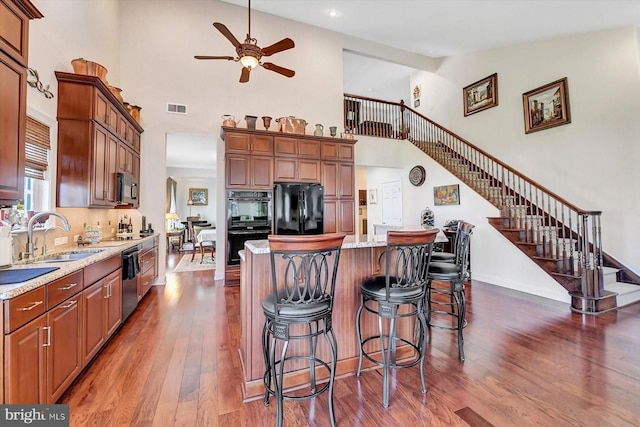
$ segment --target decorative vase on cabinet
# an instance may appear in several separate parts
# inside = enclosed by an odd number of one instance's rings
[[[321,124],[316,124],[315,127],[316,127],[314,132],[314,136],[323,136],[323,125]]]

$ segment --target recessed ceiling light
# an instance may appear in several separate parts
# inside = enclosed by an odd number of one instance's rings
[[[337,10],[331,9],[326,12],[329,16],[333,18],[339,17],[343,14]]]

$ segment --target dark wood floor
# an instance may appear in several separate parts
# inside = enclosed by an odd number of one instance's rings
[[[458,362],[456,341],[453,332],[435,329],[431,333],[426,365],[428,394],[420,394],[418,368],[399,370],[392,375],[389,409],[381,407],[381,374],[377,371],[365,372],[360,379],[349,377],[335,381],[337,424],[344,426],[639,426],[640,419],[640,303],[614,312],[590,317],[571,313],[566,305],[529,296],[475,281],[468,289],[468,326],[465,330],[466,362]],[[70,405],[71,426],[272,426],[275,421],[275,405],[266,408],[261,401],[242,404],[240,388],[241,369],[237,349],[239,334],[239,288],[214,284],[212,271],[167,273],[167,285],[154,287],[134,313],[83,375],[60,401]],[[285,402],[285,426],[325,426],[329,424],[326,395],[313,400],[299,403]],[[171,271],[179,259],[174,254],[168,258],[167,272]]]

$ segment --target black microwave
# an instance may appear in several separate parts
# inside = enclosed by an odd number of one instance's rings
[[[138,182],[134,176],[130,174],[126,173],[117,173],[117,191],[116,195],[118,204],[129,204],[134,205],[138,203]]]

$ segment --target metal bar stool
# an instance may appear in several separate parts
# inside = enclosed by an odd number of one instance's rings
[[[344,234],[326,234],[309,236],[268,236],[270,252],[273,292],[263,299],[262,306],[265,317],[262,340],[265,366],[264,380],[265,390],[264,402],[267,406],[271,395],[275,396],[277,405],[276,412],[277,416],[276,425],[280,427],[283,421],[283,400],[303,400],[312,398],[328,390],[329,412],[332,427],[336,424],[333,403],[333,388],[337,358],[337,341],[331,322],[336,277]],[[308,393],[301,395],[299,390],[294,394],[285,394],[283,383],[286,364],[292,363],[297,367],[305,361],[308,363],[310,382]],[[328,347],[331,359],[329,363],[319,358],[317,351],[318,339],[320,335],[324,337]],[[329,381],[318,389],[316,381],[316,368],[323,368],[328,369]],[[307,340],[308,347],[294,345],[293,355],[286,353],[292,340]],[[278,359],[275,352],[279,342],[282,348]]]
[[[366,279],[360,285],[361,303],[356,314],[356,330],[360,350],[357,377],[361,374],[363,356],[375,364],[383,368],[383,391],[382,404],[386,409],[389,405],[389,368],[408,368],[420,363],[420,374],[422,386],[422,393],[427,393],[424,375],[424,357],[426,349],[426,321],[423,305],[426,293],[428,265],[438,229],[421,231],[387,231],[387,246],[385,254],[385,275]],[[378,334],[363,339],[361,328],[361,316],[364,309],[378,317]],[[418,332],[411,338],[400,337],[397,333],[397,320],[414,317],[418,322]],[[410,346],[414,355],[410,360],[398,361],[396,356],[397,344]],[[364,351],[366,343],[373,340],[380,340],[380,359],[373,358],[373,351]],[[388,319],[388,328],[383,327],[384,319]]]
[[[463,329],[466,325],[466,301],[464,280],[467,273],[470,238],[474,225],[462,221],[459,226],[455,262],[434,261],[429,264],[428,274],[427,301],[427,323],[429,327],[434,327],[443,329],[456,330],[458,335],[458,347],[460,360],[464,361]],[[453,317],[455,322],[453,326],[433,322],[433,314],[441,314]],[[442,281],[449,282],[446,288],[433,281]],[[438,294],[448,296],[446,300],[437,298]]]

